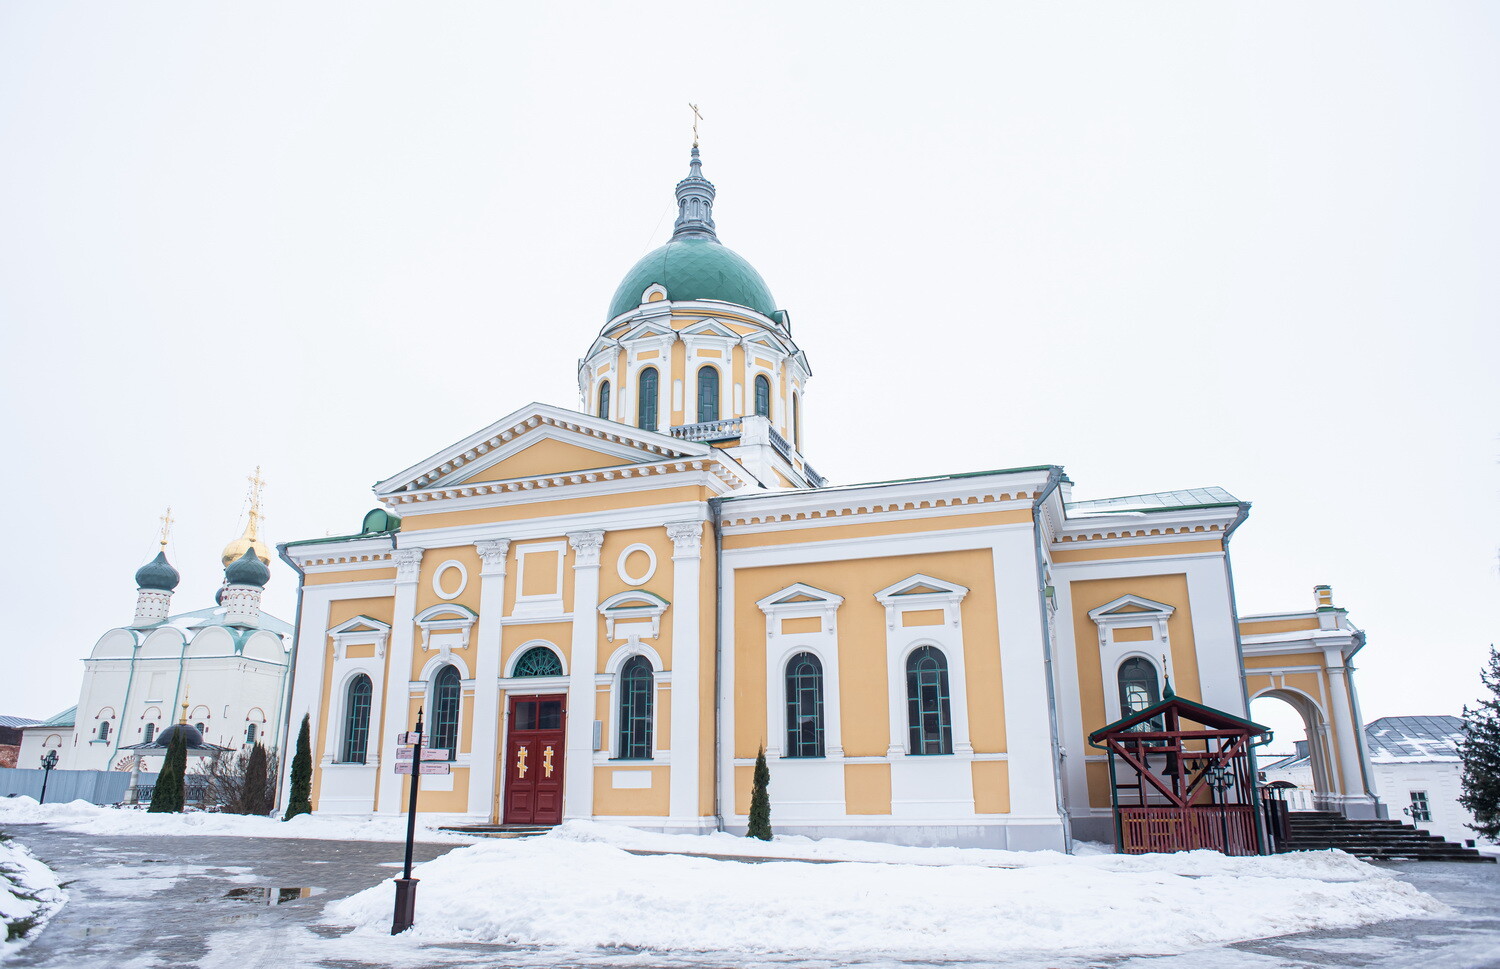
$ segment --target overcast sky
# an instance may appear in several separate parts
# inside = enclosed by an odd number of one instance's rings
[[[1048,463],[1064,464],[1081,499],[1219,484],[1255,506],[1231,545],[1241,612],[1305,609],[1323,582],[1369,636],[1357,677],[1366,716],[1459,713],[1497,630],[1497,208],[1497,6],[1483,3],[1031,4],[253,4],[0,4],[0,316],[9,504],[0,589],[5,625],[0,713],[43,718],[76,703],[82,659],[105,629],[131,620],[135,569],[154,553],[158,515],[171,504],[177,611],[205,607],[221,578],[218,552],[243,527],[245,475],[264,467],[271,542],[353,532],[372,501],[369,486],[532,400],[577,407],[574,371],[626,269],[671,232],[672,186],[686,172],[690,100],[702,107],[704,171],[717,185],[720,238],[761,270],[815,369],[803,427],[810,460],[835,483]],[[291,619],[294,574],[277,562],[265,605]]]

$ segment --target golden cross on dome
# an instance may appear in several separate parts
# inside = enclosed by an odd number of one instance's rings
[[[261,467],[257,466],[253,474],[247,478],[250,484],[249,500],[250,502],[248,535],[253,538],[258,537],[258,524],[263,515],[261,511],[261,492],[266,483],[261,474]]]
[[[160,516],[161,526],[160,544],[164,550],[169,541],[170,527],[176,520],[172,518],[170,506],[168,506],[164,514]]]
[[[699,147],[699,141],[698,122],[704,119],[697,105],[689,102],[689,106],[694,116],[693,127],[693,147]]]

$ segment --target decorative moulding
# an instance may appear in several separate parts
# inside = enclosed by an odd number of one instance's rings
[[[605,618],[607,639],[612,642],[618,638],[626,638],[634,641],[657,638],[660,630],[660,619],[671,603],[658,595],[641,590],[628,590],[607,598],[599,605],[598,612]]]
[[[966,587],[924,574],[919,573],[875,593],[875,597],[886,609],[887,629],[895,629],[900,619],[900,614],[905,611],[921,611],[939,609],[943,611],[945,624],[958,626],[960,618],[960,603],[970,590]]]
[[[359,615],[329,629],[327,634],[334,639],[336,660],[344,660],[347,645],[357,645],[374,644],[377,658],[384,658],[391,625],[364,615]]]
[[[478,617],[477,613],[465,606],[454,603],[441,603],[424,610],[413,619],[422,632],[422,650],[436,648],[450,649],[454,648],[463,649],[468,647],[472,628]]]

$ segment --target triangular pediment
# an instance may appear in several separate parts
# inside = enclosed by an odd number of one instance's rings
[[[960,600],[969,592],[968,587],[918,573],[875,593],[875,598],[883,603],[902,597],[931,597]]]
[[[1176,611],[1173,606],[1132,594],[1127,594],[1089,611],[1088,616],[1096,622],[1117,618],[1168,618]]]
[[[844,600],[842,596],[824,591],[803,583],[794,584],[757,601],[758,607],[769,614],[808,609],[836,609]]]
[[[681,331],[683,335],[692,336],[711,336],[739,340],[740,333],[726,324],[718,320],[710,318],[701,320],[686,327]]]
[[[449,487],[468,481],[491,481],[660,461],[671,458],[707,456],[713,450],[709,445],[678,440],[664,434],[648,431],[550,405],[533,403],[374,486],[380,498],[404,491]]]
[[[361,635],[382,636],[388,633],[391,627],[385,622],[363,615],[358,615],[327,630],[330,636],[357,636]]]

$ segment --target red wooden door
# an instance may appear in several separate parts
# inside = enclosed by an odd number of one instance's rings
[[[505,808],[503,821],[507,824],[558,824],[562,818],[565,704],[565,695],[511,697],[505,773]]]

